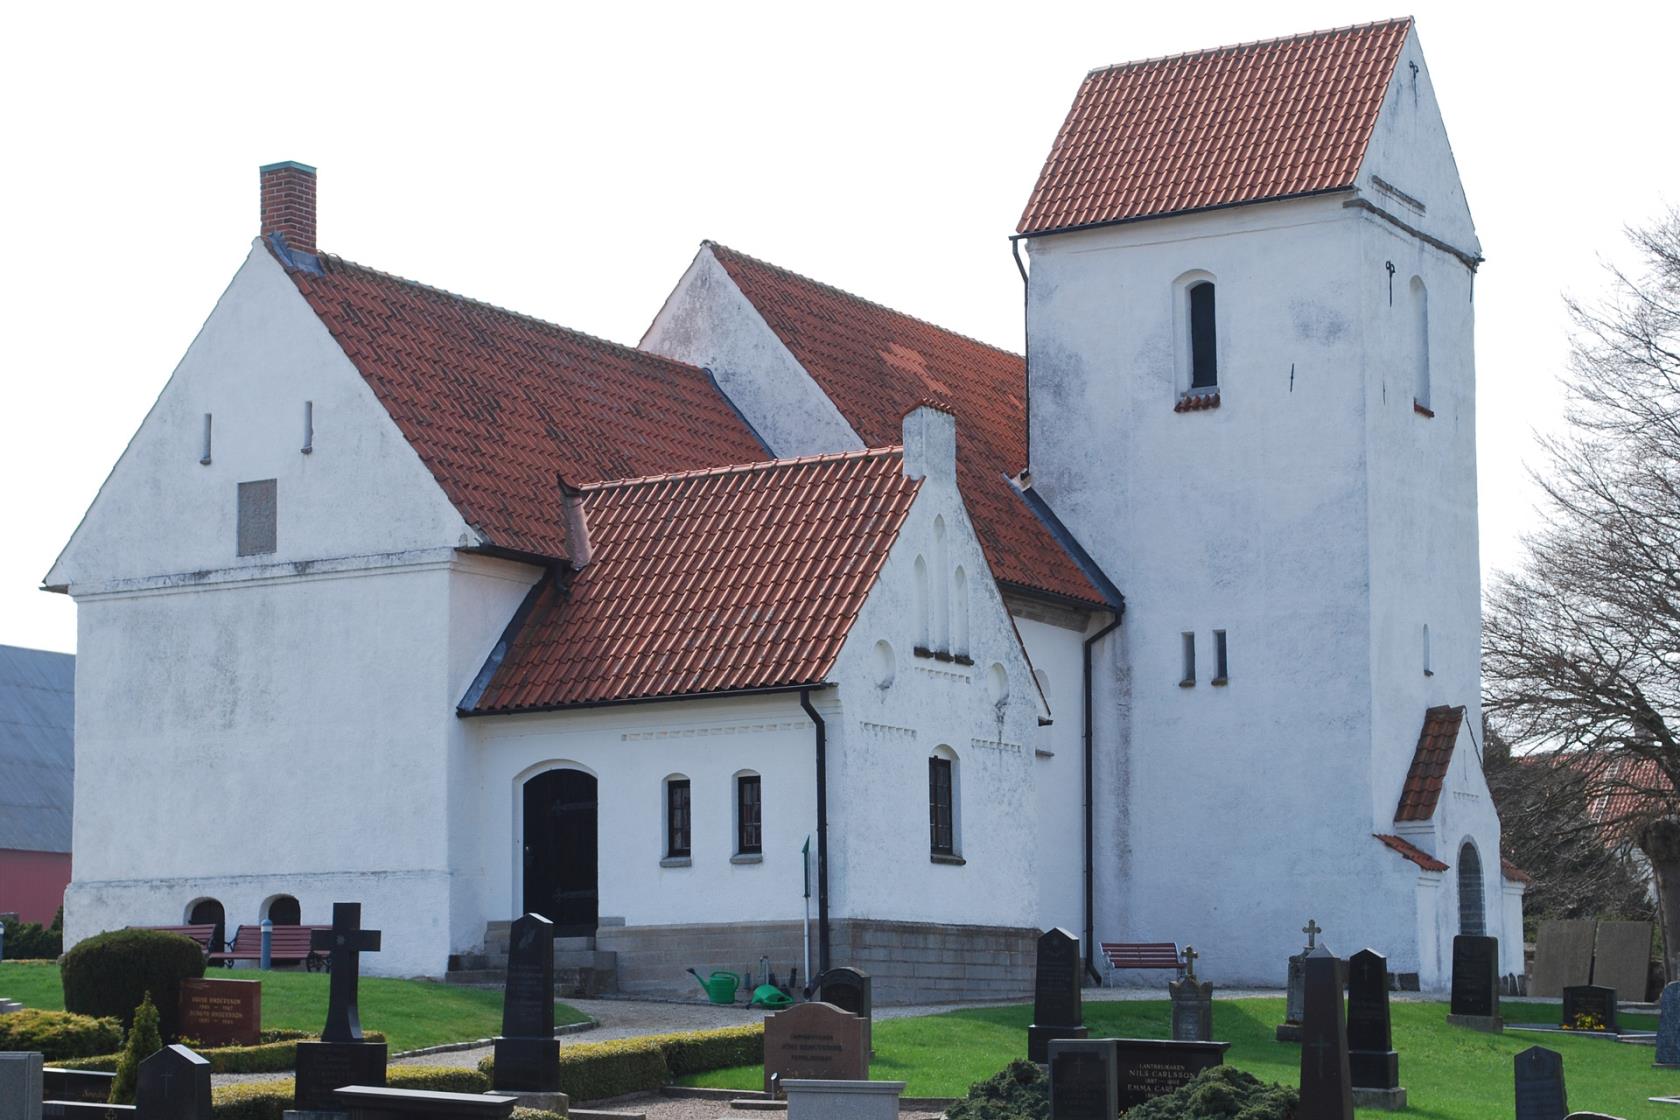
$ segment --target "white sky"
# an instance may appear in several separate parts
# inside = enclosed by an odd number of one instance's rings
[[[257,166],[289,158],[319,166],[321,247],[363,263],[634,345],[703,238],[710,238],[988,341],[1019,350],[1021,290],[1006,242],[1081,77],[1096,65],[1405,14],[1397,3],[1012,4],[721,4],[596,4],[15,5],[0,25],[0,198],[6,218],[0,422],[0,643],[74,650],[74,605],[37,586],[248,248],[257,226]],[[1612,3],[1529,9],[1461,2],[1412,7],[1487,259],[1477,280],[1481,528],[1484,569],[1511,565],[1535,513],[1524,464],[1535,459],[1531,432],[1556,425],[1565,345],[1561,293],[1600,291],[1599,259],[1625,256],[1620,229],[1680,200],[1671,50],[1680,37],[1680,5]]]

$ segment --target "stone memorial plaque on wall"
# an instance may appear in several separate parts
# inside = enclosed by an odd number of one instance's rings
[[[862,1019],[827,1003],[814,1002],[799,1005],[766,1017],[764,1037],[764,1086],[767,1093],[772,1092],[775,1080],[791,1078],[822,1080],[868,1080],[868,1062],[862,1036]]]
[[[205,1047],[233,1045],[254,1045],[260,1042],[261,1026],[261,981],[220,979],[184,979],[181,983],[179,1001],[180,1034]]]

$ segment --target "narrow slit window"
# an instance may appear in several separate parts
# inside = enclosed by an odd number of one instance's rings
[[[1423,672],[1426,677],[1433,676],[1432,657],[1432,645],[1430,628],[1428,624],[1423,625]]]
[[[1190,309],[1191,389],[1212,389],[1218,386],[1217,365],[1217,340],[1215,306],[1215,285],[1209,281],[1203,281],[1190,286],[1188,293]]]
[[[1182,641],[1182,665],[1181,686],[1189,686],[1195,683],[1196,656],[1195,647],[1195,640],[1193,632],[1184,632],[1181,637]]]
[[[1217,684],[1225,684],[1228,680],[1228,654],[1227,635],[1225,630],[1214,630],[1214,638],[1216,669],[1215,677],[1212,683]]]
[[[303,428],[303,441],[301,449],[302,454],[311,454],[313,450],[313,437],[314,433],[313,420],[313,401],[304,401]]]
[[[667,833],[666,856],[673,858],[682,858],[691,856],[691,788],[689,779],[671,779],[666,784],[666,815]]]
[[[1410,284],[1413,340],[1414,375],[1415,379],[1414,404],[1426,413],[1432,411],[1429,339],[1428,301],[1427,290],[1421,278],[1413,277]]]
[[[931,853],[937,855],[954,855],[954,821],[952,761],[946,758],[935,756],[929,758],[930,846]]]
[[[756,775],[744,775],[737,778],[737,818],[738,830],[737,855],[762,854],[762,823],[761,778]]]
[[[212,413],[203,413],[200,465],[210,465],[212,461]]]
[[[238,483],[237,491],[237,556],[272,555],[277,549],[277,483],[274,479]]]

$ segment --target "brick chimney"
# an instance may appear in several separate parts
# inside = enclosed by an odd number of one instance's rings
[[[316,171],[314,167],[293,161],[285,161],[260,167],[260,231],[263,236],[279,233],[288,249],[311,254],[316,253]]]

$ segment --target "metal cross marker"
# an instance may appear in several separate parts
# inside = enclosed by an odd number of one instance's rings
[[[1319,927],[1314,919],[1309,918],[1307,925],[1302,928],[1302,932],[1308,934],[1308,950],[1314,948],[1316,935],[1322,931],[1322,927]]]
[[[1187,979],[1193,980],[1196,979],[1194,968],[1194,962],[1200,955],[1194,950],[1193,946],[1186,945],[1183,954],[1185,960]]]
[[[328,1015],[321,1039],[325,1042],[357,1042],[363,1040],[357,1003],[360,952],[381,950],[381,931],[360,929],[360,903],[334,903],[331,930],[313,930],[311,937],[311,949],[329,951],[330,986]]]

